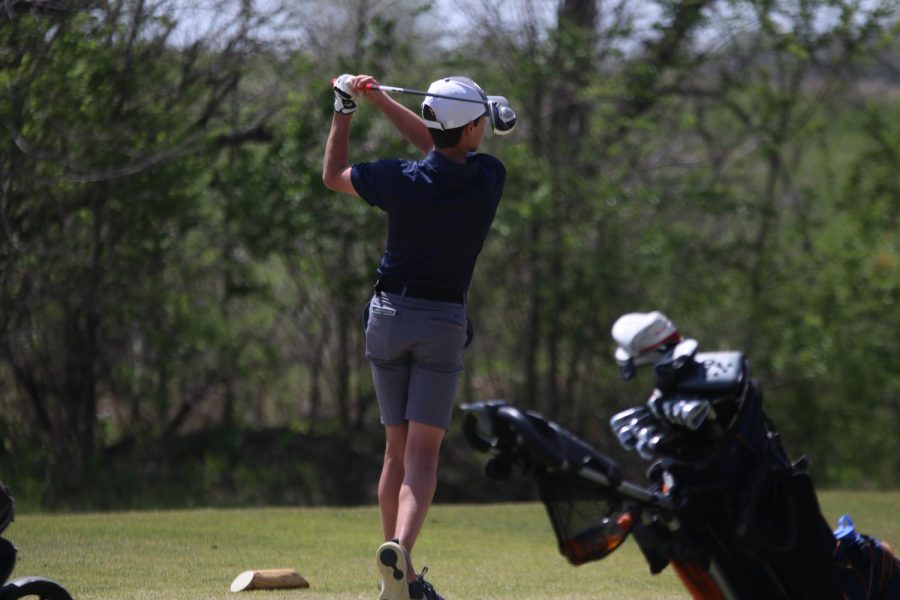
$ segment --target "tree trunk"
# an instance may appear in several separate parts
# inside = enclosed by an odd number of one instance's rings
[[[548,265],[547,272],[552,274],[553,279],[544,289],[548,295],[547,336],[545,340],[548,363],[544,409],[552,419],[558,415],[562,392],[561,353],[560,345],[565,337],[563,316],[568,304],[569,267],[565,244],[565,232],[571,226],[570,219],[571,205],[579,201],[574,190],[578,189],[578,180],[583,176],[580,165],[586,161],[582,150],[589,128],[590,107],[581,97],[591,80],[594,69],[593,61],[596,38],[597,5],[593,0],[565,0],[559,7],[556,37],[555,64],[564,65],[554,82],[550,103],[551,114],[547,158],[550,164],[552,201],[548,221],[551,238],[546,257]]]

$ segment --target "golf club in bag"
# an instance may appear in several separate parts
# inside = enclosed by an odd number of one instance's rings
[[[4,538],[0,537],[0,600],[15,600],[25,598],[36,598],[40,600],[72,600],[71,595],[61,585],[54,581],[43,577],[22,577],[7,581],[15,566],[17,551],[14,545]],[[0,482],[0,535],[14,519],[14,500],[6,486]]]
[[[556,535],[560,552],[575,566],[602,559],[618,548],[631,534],[655,575],[670,565],[695,600],[900,600],[900,564],[887,545],[856,532],[849,517],[843,517],[833,533],[822,516],[805,458],[792,463],[782,446],[776,427],[763,410],[761,386],[750,377],[748,359],[741,352],[700,352],[696,340],[683,339],[666,316],[658,312],[625,314],[612,329],[619,347],[616,354],[623,378],[632,378],[637,367],[652,366],[655,388],[647,402],[614,415],[609,423],[622,446],[650,462],[646,484],[625,481],[618,463],[544,416],[498,400],[463,405],[465,437],[474,448],[492,455],[485,468],[488,478],[503,480],[517,470],[534,478]]]

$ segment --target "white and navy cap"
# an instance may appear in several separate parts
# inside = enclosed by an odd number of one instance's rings
[[[455,129],[464,126],[478,118],[487,114],[488,101],[506,101],[500,97],[487,96],[475,82],[468,78],[460,76],[453,76],[440,79],[433,82],[426,91],[430,94],[436,94],[440,97],[427,96],[422,105],[423,117],[428,128],[442,130]],[[434,119],[425,116],[425,107],[429,107],[433,113]]]

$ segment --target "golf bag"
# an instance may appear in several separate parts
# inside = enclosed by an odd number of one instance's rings
[[[779,440],[778,431],[763,410],[760,386],[750,378],[746,358],[739,352],[699,353],[694,346],[670,346],[654,363],[656,389],[646,403],[615,415],[610,423],[621,444],[650,462],[647,485],[624,481],[617,463],[557,424],[532,411],[522,411],[501,400],[465,405],[464,433],[474,448],[493,454],[485,469],[490,478],[503,479],[517,467],[535,478],[562,553],[574,566],[603,559],[632,534],[654,575],[670,564],[695,600],[737,599],[812,600],[900,599],[895,590],[900,567],[888,548],[869,538],[848,536],[839,544],[821,514],[812,480],[805,470],[806,460],[790,461]]]
[[[876,599],[895,600],[900,598],[900,562],[888,545],[872,537],[858,533],[850,517],[844,514],[839,521],[839,527],[835,532],[836,544],[834,556],[844,594],[845,600],[861,600]]]
[[[15,546],[4,538],[0,537],[0,600],[15,600],[23,598],[37,598],[41,600],[72,600],[71,596],[61,585],[50,579],[39,577],[22,577],[7,581],[15,566],[17,553]],[[14,500],[6,486],[0,482],[0,535],[14,519]]]

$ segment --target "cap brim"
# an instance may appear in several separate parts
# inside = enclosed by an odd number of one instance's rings
[[[490,102],[492,101],[501,104],[509,106],[509,102],[508,101],[505,97],[501,96],[487,96],[487,101]]]
[[[628,353],[624,348],[618,347],[614,354],[615,360],[621,365],[627,362],[631,358]]]

